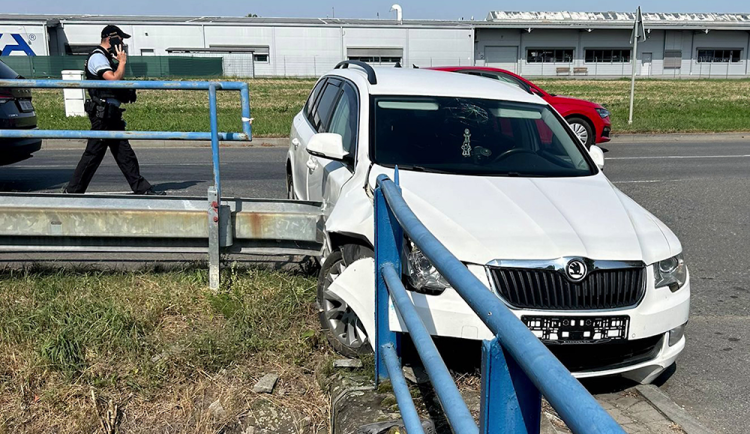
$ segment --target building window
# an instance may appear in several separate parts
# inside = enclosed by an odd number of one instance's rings
[[[571,63],[573,59],[573,49],[527,49],[527,63]]]
[[[664,68],[678,69],[681,68],[682,58],[682,54],[681,50],[665,50],[664,59]]]
[[[736,63],[741,61],[741,49],[699,49],[697,61],[701,63],[705,62],[710,63]]]
[[[258,63],[268,63],[269,61],[269,55],[267,54],[254,54],[253,57],[254,61]]]
[[[585,63],[626,63],[631,61],[631,49],[585,49]]]
[[[355,60],[364,62],[369,63],[378,63],[376,64],[385,63],[391,63],[395,64],[401,61],[401,57],[377,56],[348,56],[348,60]]]

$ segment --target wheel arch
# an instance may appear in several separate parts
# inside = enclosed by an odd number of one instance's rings
[[[366,236],[359,234],[347,232],[329,232],[327,235],[330,251],[334,251],[348,244],[359,245],[374,250],[374,247],[370,241]]]
[[[595,143],[597,138],[599,133],[597,130],[595,122],[591,118],[590,116],[583,114],[579,112],[573,112],[563,117],[567,121],[572,118],[579,118],[585,120],[590,125],[593,130],[594,136],[594,141]]]

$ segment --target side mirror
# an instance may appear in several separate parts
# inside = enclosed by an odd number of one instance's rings
[[[596,145],[591,145],[588,151],[591,157],[599,169],[603,169],[605,160],[604,153],[602,149]]]
[[[341,134],[331,133],[319,133],[312,136],[306,148],[308,153],[312,155],[340,161],[345,159],[350,154],[343,148],[343,140]]]

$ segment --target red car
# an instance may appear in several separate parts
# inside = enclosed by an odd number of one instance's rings
[[[522,77],[506,70],[488,67],[435,67],[430,69],[474,75],[500,80],[516,85],[529,92],[536,94],[546,101],[565,118],[581,141],[588,147],[595,143],[601,143],[610,141],[611,128],[610,113],[605,107],[592,102],[580,99],[554,95],[549,93]]]

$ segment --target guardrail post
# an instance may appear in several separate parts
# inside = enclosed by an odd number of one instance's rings
[[[487,341],[483,341],[482,348],[480,426],[480,433],[519,433],[538,434],[540,430],[541,404],[541,395],[539,391],[511,356],[504,351],[497,338]]]
[[[209,98],[210,120],[211,139],[212,151],[212,158],[215,190],[220,201],[221,198],[220,169],[219,145],[217,111],[217,99],[216,92],[218,87],[218,83],[211,83],[209,86]]]
[[[377,384],[382,379],[390,378],[382,356],[382,346],[388,344],[392,345],[400,356],[400,344],[398,335],[390,330],[389,321],[390,306],[388,290],[381,269],[385,263],[392,263],[397,272],[401,274],[401,250],[403,243],[403,231],[387,204],[382,189],[378,185],[375,190],[374,208],[375,212],[375,277],[376,286],[375,315],[375,323],[376,327],[374,347],[375,357],[375,379]]]
[[[215,186],[208,187],[208,236],[209,270],[209,286],[211,290],[218,291],[220,284],[220,217],[219,213],[220,209],[220,204],[218,195]]]

